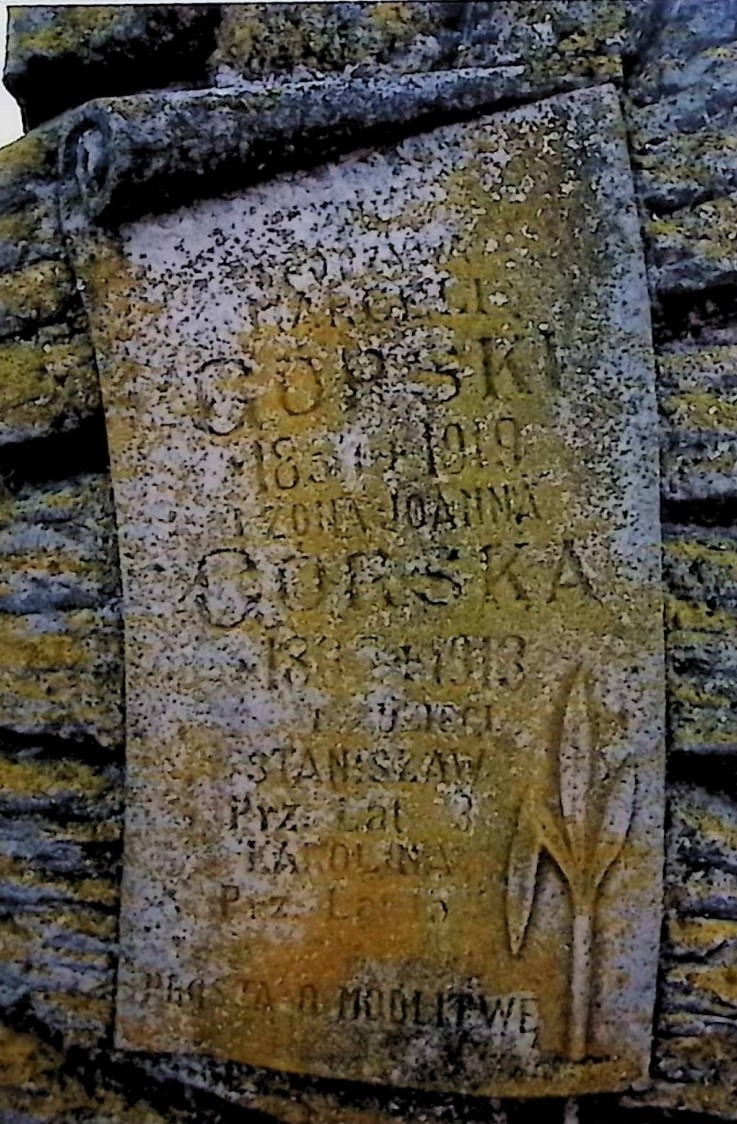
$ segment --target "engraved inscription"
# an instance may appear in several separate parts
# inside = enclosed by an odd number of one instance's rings
[[[108,355],[105,391],[125,582],[130,781],[117,1009],[117,1041],[126,1048],[195,1052],[295,1072],[490,1095],[564,1095],[628,1087],[647,1068],[659,923],[662,691],[656,442],[646,296],[615,95],[596,90],[420,136],[120,230],[120,275],[104,308],[90,308]],[[96,276],[88,291],[104,291],[110,280]]]

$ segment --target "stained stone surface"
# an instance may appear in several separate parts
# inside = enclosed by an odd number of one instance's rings
[[[356,1122],[516,1120],[563,1119],[563,1102],[506,1103],[504,1110],[474,1098],[308,1080],[194,1056],[119,1053],[110,1035],[117,968],[120,822],[124,799],[123,747],[118,719],[123,670],[116,586],[115,524],[106,497],[110,477],[102,414],[95,409],[95,366],[86,362],[87,325],[72,287],[50,302],[55,275],[25,266],[66,260],[68,246],[58,225],[58,137],[69,129],[69,74],[89,48],[89,40],[64,40],[59,82],[29,81],[27,92],[53,121],[0,152],[0,271],[12,316],[6,316],[3,386],[10,378],[0,458],[11,572],[1,612],[44,642],[30,647],[8,633],[3,680],[0,918],[1,1116],[41,1124],[74,1124],[81,1119],[196,1121],[255,1120]],[[431,12],[453,18],[446,62],[436,55],[433,33],[409,68],[500,64],[497,99],[529,100],[555,90],[597,83],[607,69],[622,90],[648,260],[662,394],[663,488],[666,546],[670,830],[651,1087],[645,1095],[578,1100],[580,1121],[663,1121],[677,1108],[700,1114],[688,1120],[734,1119],[737,1060],[733,955],[737,900],[733,887],[737,733],[734,667],[736,646],[733,452],[737,445],[730,409],[729,350],[737,341],[729,236],[733,182],[736,0],[606,0],[543,0],[534,4],[496,0],[492,3],[434,4]],[[253,57],[252,73],[267,70],[269,59],[295,55],[282,80],[308,77],[314,40],[289,41],[282,24],[253,44],[242,38],[228,8],[222,10],[217,83],[232,84],[225,68]],[[167,94],[147,92],[111,105],[140,130],[157,124],[168,161],[183,124],[196,132],[200,102],[190,88],[216,81],[193,62],[175,122]],[[169,50],[168,40],[129,42],[125,89],[152,89],[142,59]],[[85,67],[91,82],[76,85],[72,101],[108,94],[115,62],[101,33],[99,67]],[[113,738],[103,744],[89,711],[90,687]],[[78,10],[89,25],[96,18],[113,30],[118,17],[107,7]],[[57,631],[62,607],[81,639],[75,652]],[[627,8],[639,24],[636,37],[617,31],[617,13]],[[83,613],[66,613],[95,603],[107,613],[105,629]],[[369,60],[356,73],[383,76],[385,60]],[[364,5],[410,16],[415,4]],[[35,686],[30,652],[48,682]],[[149,190],[150,205],[164,210],[159,187]],[[72,344],[61,367],[54,346]],[[11,10],[10,21],[25,19],[28,8]],[[55,50],[47,35],[33,50]],[[146,148],[134,173],[148,168]],[[60,1050],[50,1061],[48,1042]]]
[[[86,260],[85,290],[102,378],[115,488],[125,603],[129,788],[117,1001],[117,1044],[129,1049],[203,1053],[262,1066],[399,1085],[510,1095],[618,1089],[647,1073],[660,922],[663,670],[659,561],[657,449],[647,295],[616,93],[606,89],[569,96],[420,136],[166,216],[132,223]]]

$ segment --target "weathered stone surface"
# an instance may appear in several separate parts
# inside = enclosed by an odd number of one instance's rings
[[[120,95],[139,89],[202,83],[205,75],[205,61],[214,44],[214,28],[219,16],[218,6],[154,4],[148,5],[31,6],[10,8],[8,56],[3,80],[20,104],[29,128],[93,97]]]
[[[737,100],[737,44],[733,43],[692,57],[688,63],[688,75],[682,75],[682,81],[669,83],[665,77],[656,101],[631,110],[631,121],[638,149],[641,143],[652,144],[670,138],[692,134],[706,128],[720,115],[726,118]]]
[[[701,290],[716,286],[734,285],[737,281],[737,196],[730,195],[718,200],[702,203],[695,207],[677,211],[665,218],[652,220],[647,227],[651,284],[656,291],[667,294],[687,290]]]
[[[93,1119],[100,1124],[156,1124],[195,1119],[171,1105],[171,1092],[168,1107],[165,1096],[161,1096],[162,1112],[156,1111],[144,1098],[146,1090],[142,1089],[140,1081],[137,1089],[128,1094],[96,1075],[71,1072],[68,1060],[62,1051],[38,1040],[35,1036],[3,1026],[0,1030],[0,1110],[4,1124],[77,1124],[81,1121]],[[197,1118],[205,1124],[215,1124],[216,1115],[208,1113]]]
[[[737,747],[737,558],[735,536],[730,531],[693,526],[664,527],[664,575],[668,594],[667,609],[668,695],[671,750],[702,754],[734,752]]]
[[[117,682],[120,663],[120,624],[117,612],[91,609],[79,609],[26,616],[0,615],[0,726],[23,733],[56,734],[63,737],[93,737],[105,745],[120,744],[120,699],[117,708],[111,708],[111,683]]]
[[[75,295],[74,281],[66,263],[58,261],[37,261],[16,272],[0,274],[0,337],[27,333],[53,321],[61,319]]]
[[[547,1094],[622,1087],[639,1077],[647,1061],[658,925],[661,679],[655,422],[644,291],[615,95],[607,92],[553,101],[472,125],[436,130],[380,155],[357,157],[276,182],[236,200],[122,228],[122,257],[80,246],[80,265],[104,377],[126,590],[128,750],[131,776],[117,1031],[128,1048],[201,1051],[265,1066],[408,1085]],[[536,931],[535,876],[539,860],[547,924]],[[292,943],[288,975],[280,964],[284,939]],[[591,966],[595,900],[597,969]],[[204,285],[212,320],[201,321]],[[507,1003],[505,1029],[494,1012]]]
[[[3,573],[0,582],[0,726],[22,733],[94,738],[107,747],[121,743],[121,631],[116,564],[109,486],[105,480],[83,478],[43,489],[24,488],[18,496],[7,496],[0,506],[0,555]]]
[[[239,79],[304,75],[316,76],[362,69],[410,72],[465,66],[504,68],[519,79],[572,75],[612,79],[620,74],[619,56],[637,39],[649,0],[636,5],[618,0],[605,5],[589,0],[573,4],[565,0],[555,0],[543,7],[513,0],[491,3],[313,3],[291,7],[280,4],[224,5],[216,50],[211,60],[217,84],[230,85]]]
[[[149,94],[94,103],[69,116],[62,144],[62,168],[65,175],[63,207],[69,231],[74,230],[73,211],[81,208],[85,217],[113,223],[154,211],[162,212],[207,194],[214,175],[221,193],[267,179],[298,164],[309,165],[387,138],[387,129],[395,140],[441,123],[464,120],[472,110],[479,113],[586,84],[574,75],[555,80],[531,79],[497,68],[471,67],[428,74],[389,75],[385,78],[335,77],[325,81],[301,81],[273,87],[262,83],[245,89]]]
[[[707,1074],[710,1084],[720,1085],[732,1073],[737,1059],[735,1048],[734,942],[737,913],[737,867],[735,845],[737,810],[734,801],[703,788],[680,784],[671,791],[667,884],[667,919],[661,1017],[664,1039],[660,1064],[663,1074],[676,1081],[703,1080]],[[723,1103],[714,1107],[731,1117],[735,1114]]]
[[[690,502],[734,498],[737,494],[737,346],[710,347],[682,346],[677,350],[660,354],[658,361],[658,397],[663,424],[661,433],[662,453],[662,491],[665,500]]]
[[[638,63],[629,85],[633,98],[639,103],[651,103],[685,89],[691,89],[694,99],[709,98],[711,91],[711,69],[722,56],[722,49],[737,38],[737,6],[733,0],[666,0],[650,6],[650,16],[644,40],[640,42]]]
[[[641,199],[651,210],[659,214],[672,211],[733,193],[737,187],[737,131],[731,109],[721,122],[712,117],[707,128],[688,134],[679,133],[662,141],[651,143],[643,142],[633,155],[638,174],[638,188]]]
[[[737,721],[735,714],[737,703],[737,690],[735,686],[734,624],[731,620],[727,629],[723,619],[717,619],[709,632],[708,627],[677,628],[674,623],[669,631],[669,711],[671,723],[673,750],[704,754],[736,751],[737,746]],[[673,619],[678,622],[680,615],[676,608]]]
[[[21,442],[76,428],[83,419],[91,417],[100,411],[99,387],[93,352],[86,332],[70,332],[66,323],[41,329],[36,334],[26,338],[0,340],[0,445]]]
[[[58,156],[58,126],[50,125],[0,149],[0,273],[21,270],[25,266],[52,259],[57,260],[63,255],[58,223],[57,192],[56,180]],[[19,277],[19,286],[24,282]]]
[[[632,57],[647,34],[657,5],[651,0],[551,0],[544,4],[515,0],[467,3],[414,1],[410,3],[375,2],[275,4],[173,5],[12,8],[5,80],[32,125],[91,99],[166,86],[232,86],[263,77],[274,81],[352,73],[409,73],[469,66],[496,68],[505,87],[553,89],[567,89],[572,76],[587,81],[617,80],[621,74],[620,56]]]
[[[211,64],[217,84],[230,85],[237,79],[259,78],[269,75],[295,77],[295,72],[318,76],[361,67],[374,69],[380,67],[405,72],[432,69],[453,64],[465,37],[470,31],[463,5],[420,1],[416,3],[317,3],[288,7],[277,3],[261,4],[251,9],[235,4],[224,5]]]
[[[0,557],[2,561],[2,578],[0,582],[0,612],[20,614],[39,613],[60,610],[114,607],[119,593],[119,577],[110,484],[105,477],[84,476],[75,479],[37,488],[26,487],[0,504]]]
[[[119,768],[70,756],[74,744],[47,740],[45,749],[29,740],[19,746],[6,729],[0,763],[3,790],[0,799],[0,1000],[4,1008],[22,1006],[71,1045],[90,1047],[105,1040],[111,1022],[115,960],[120,849],[122,830],[122,779]]]
[[[727,351],[700,358],[706,378],[705,399],[697,403],[698,373],[681,393],[679,377],[668,389],[674,400],[668,423],[673,457],[665,478],[669,516],[721,522],[712,530],[691,526],[671,528],[665,562],[672,590],[669,684],[672,695],[670,722],[674,749],[699,751],[698,779],[736,791],[726,763],[734,745],[732,578],[729,467],[730,380],[711,376],[727,368]],[[734,0],[638,0],[631,9],[624,45],[626,86],[640,106],[665,100],[630,117],[632,147],[644,201],[658,216],[733,192],[733,46],[735,19]],[[734,1090],[737,1073],[728,971],[723,974],[724,992],[713,973],[708,984],[723,1013],[709,1018],[675,1007],[691,985],[699,1003],[700,976],[689,977],[690,965],[701,971],[712,930],[729,958],[732,938],[714,918],[670,912],[662,970],[668,977],[671,946],[681,975],[659,1019],[656,1074],[662,1078],[649,1103],[734,1117]],[[550,65],[564,73],[566,64],[553,40],[566,38],[560,13],[573,29],[565,54],[570,64],[564,81],[587,79],[618,63],[607,40],[602,50],[585,35],[592,16],[609,19],[615,4],[459,4],[454,34],[460,46],[452,66],[473,58],[504,67],[503,96],[535,96],[530,74]],[[461,1120],[489,1119],[488,1105],[476,1110],[457,1099],[445,1108],[427,1098],[377,1100],[343,1089],[332,1099],[283,1082],[258,1095],[224,1069],[218,1076],[205,1063],[167,1067],[152,1058],[147,1074],[157,1070],[165,1091],[158,1103],[164,1119],[180,1119],[173,1100],[200,1091],[205,1097],[183,1114],[188,1121],[250,1119],[246,1103],[290,1124],[319,1120]],[[53,212],[56,146],[39,144],[37,133],[0,153],[0,270],[7,271],[61,256]],[[57,1055],[52,1065],[30,1038],[26,1041],[27,1069],[10,1074],[0,1095],[0,1110],[9,1120],[65,1122],[103,1113],[106,1121],[149,1119],[148,1108],[110,1100],[97,1074],[87,1074],[71,1100],[70,1059]],[[60,957],[48,968],[33,966],[45,956],[41,933],[59,917],[59,906],[49,899],[44,914],[32,898],[20,932],[10,918],[20,909],[18,894],[9,897],[1,948],[14,947],[14,972],[30,977],[22,991],[8,990],[30,1004],[42,1034],[66,1027],[64,1042],[90,1043],[83,1026],[97,1026],[100,1043],[111,1013],[101,1000],[74,995],[54,1003],[42,989],[67,971]],[[688,280],[663,302],[667,338],[693,335],[711,348],[737,342],[734,291],[730,284],[693,293]],[[5,849],[38,854],[46,864],[81,869],[78,842],[21,825],[6,817],[2,826],[9,834]],[[76,64],[71,36],[56,79],[34,83],[45,112],[57,112],[68,89],[61,75]],[[8,604],[45,603],[39,593],[38,572],[27,582],[18,560],[7,577]],[[433,35],[393,57],[390,65],[408,70],[438,65]],[[42,445],[28,455],[21,445],[10,446],[2,468],[23,480],[29,455],[37,460],[36,479],[43,470]],[[610,1102],[580,1106],[581,1121],[628,1120],[632,1114]],[[235,43],[235,59],[215,58],[222,82],[237,74],[246,57]],[[732,821],[729,802],[716,803],[705,789],[702,803],[727,825]],[[135,51],[149,49],[130,38],[128,77],[151,84],[135,61]],[[44,563],[41,582],[51,601],[67,597],[63,582],[47,581]],[[540,1107],[509,1106],[512,1120],[538,1120]],[[297,76],[308,77],[315,53],[306,36],[307,57],[295,59]],[[49,469],[58,475],[72,448],[54,446]],[[141,1073],[120,1074],[119,1086],[140,1095]],[[90,586],[70,571],[72,598],[89,596]],[[106,47],[103,35],[96,37],[100,76],[105,79]],[[390,34],[403,33],[407,20],[387,11]],[[275,36],[261,39],[264,60],[276,59]],[[106,686],[117,698],[122,667],[118,664]],[[648,1124],[664,1118],[654,1108],[634,1115]],[[97,96],[107,89],[94,84],[78,88],[82,97]],[[85,904],[75,907],[88,925],[97,914]],[[44,789],[45,777],[28,775],[27,788]],[[685,875],[674,865],[668,879],[678,888]],[[114,913],[104,917],[109,933],[114,957]],[[94,799],[76,803],[82,815],[92,814]],[[364,60],[362,74],[389,64]],[[585,56],[605,56],[587,72]],[[7,1051],[3,1042],[2,1058],[15,1057],[16,1043]],[[288,55],[299,35],[278,49]],[[686,553],[672,555],[679,536]],[[526,85],[515,87],[515,73],[524,75]],[[684,795],[698,787],[691,781],[681,788]],[[110,25],[119,18],[109,11],[103,14]],[[96,791],[92,773],[83,784]],[[551,1118],[561,1110],[545,1105]],[[156,115],[156,99],[145,110]],[[687,254],[692,233],[682,241]]]

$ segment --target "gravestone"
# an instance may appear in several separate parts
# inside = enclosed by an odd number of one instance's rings
[[[231,196],[120,224],[114,239],[99,226],[76,230],[78,261],[102,375],[124,579],[129,782],[117,1003],[117,1042],[125,1049],[200,1053],[275,1069],[403,1086],[494,1095],[564,1095],[629,1087],[647,1075],[660,921],[663,671],[659,562],[657,450],[647,294],[617,96],[599,88],[416,134],[398,143],[289,173]],[[105,163],[89,130],[75,137],[78,175],[100,185]]]

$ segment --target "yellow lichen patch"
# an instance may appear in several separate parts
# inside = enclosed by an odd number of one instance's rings
[[[695,134],[678,134],[659,145],[657,151],[651,153],[646,150],[635,157],[637,165],[652,175],[655,182],[708,182],[715,170],[729,161],[737,146],[737,137],[706,129]]]
[[[44,575],[49,576],[64,575],[68,577],[91,577],[99,572],[100,564],[71,554],[66,554],[60,551],[34,552],[19,554],[2,554],[2,565],[6,573],[11,574]],[[0,576],[0,589],[8,586],[3,576]]]
[[[734,1099],[730,1077],[722,1084],[721,1074],[731,1074],[734,1061],[733,1048],[727,1039],[710,1034],[696,1036],[692,1034],[693,1018],[683,1015],[684,1035],[676,1040],[672,1051],[673,1061],[670,1065],[673,1079],[669,1080],[668,1063],[663,1066],[665,1079],[657,1082],[647,1096],[647,1103],[652,1109],[662,1108],[679,1112],[692,1112],[696,1114],[711,1114],[723,1120],[735,1120]],[[704,1075],[691,1085],[684,1079],[689,1072]],[[635,1107],[640,1107],[638,1100],[630,1098]],[[715,1084],[707,1084],[707,1080],[712,1080]],[[676,1021],[675,1033],[679,1026]]]
[[[48,1020],[56,1025],[66,1025],[65,1040],[71,1045],[85,1048],[98,1047],[103,1043],[109,1043],[114,1020],[113,986],[112,979],[105,989],[110,994],[94,996],[84,992],[53,990],[43,997]],[[115,1121],[120,1118],[116,1114]]]
[[[678,221],[672,218],[667,219],[661,218],[649,223],[648,228],[649,233],[654,239],[661,238],[673,238],[683,233],[682,228]]]
[[[171,1117],[164,1117],[133,1096],[124,1096],[99,1084],[93,1087],[87,1082],[81,1083],[71,1075],[64,1053],[56,1050],[32,1036],[15,1030],[8,1026],[0,1026],[0,1113],[20,1119],[30,1116],[41,1124],[57,1124],[62,1120],[80,1119],[113,1120],[122,1124],[165,1124]],[[93,1011],[97,1001],[88,1001]]]
[[[110,878],[89,878],[74,882],[69,882],[66,895],[69,901],[79,902],[106,908],[116,908],[119,903],[119,887],[116,879]],[[59,884],[58,879],[54,885]]]
[[[716,965],[695,968],[688,966],[678,967],[671,970],[670,977],[673,982],[681,982],[690,989],[706,992],[710,1001],[719,1004],[724,1008],[731,1010],[737,1007],[737,966],[731,965]]]
[[[88,412],[94,407],[99,393],[89,345],[86,340],[56,343],[37,338],[32,340],[17,341],[0,345],[0,428],[12,431],[19,429],[40,430],[49,425],[67,410],[76,408],[78,412]]]
[[[118,884],[108,880],[90,878],[77,880],[55,875],[44,876],[30,868],[26,861],[7,856],[0,856],[0,881],[16,889],[35,889],[40,891],[42,898],[44,889],[48,887],[56,899],[63,898],[67,904],[83,903],[106,907],[116,906],[118,899]]]
[[[737,400],[731,400],[722,392],[712,392],[706,391],[692,391],[670,396],[662,400],[662,409],[672,424],[679,427],[721,431],[732,433],[737,429]]]
[[[381,0],[368,6],[369,23],[379,30],[379,44],[395,49],[407,46],[415,37],[423,35],[431,35],[438,30],[436,19],[431,5],[422,5],[406,0]]]
[[[125,20],[126,10],[114,5],[89,5],[55,9],[53,13],[53,21],[37,28],[31,27],[18,35],[15,50],[17,54],[35,55],[40,54],[81,54],[90,47],[101,33],[109,33],[114,25]]]
[[[15,669],[26,674],[41,671],[76,668],[87,662],[81,638],[70,631],[58,632],[35,632],[29,619],[4,617],[0,622],[0,669],[9,670]]]
[[[312,1124],[319,1121],[319,1124],[410,1124],[406,1115],[399,1116],[395,1111],[380,1111],[376,1109],[354,1107],[336,1099],[308,1091],[297,1098],[288,1100],[284,1097],[257,1094],[249,1102],[249,1107],[268,1114],[270,1118],[283,1124]]]
[[[0,1082],[5,1089],[15,1087],[36,1090],[48,1080],[49,1076],[60,1059],[52,1050],[30,1036],[13,1030],[9,1027],[0,1024]]]
[[[714,201],[701,204],[688,211],[670,219],[655,220],[650,225],[650,232],[655,242],[661,241],[674,251],[681,246],[690,258],[700,254],[706,261],[717,262],[734,259],[737,254],[737,198],[731,196]]]
[[[94,821],[87,823],[72,823],[65,826],[62,834],[65,840],[79,845],[114,843],[119,842],[122,831],[122,824],[117,819],[109,820]],[[108,787],[108,795],[111,788]]]
[[[0,961],[8,963],[23,963],[28,960],[31,944],[31,940],[23,924],[11,917],[0,918]],[[0,1058],[2,1054],[2,1049],[0,1045]]]
[[[0,312],[6,317],[35,321],[50,319],[59,313],[73,292],[73,282],[68,266],[61,262],[43,261],[14,272],[0,275]]]
[[[62,930],[80,934],[106,942],[114,940],[117,932],[117,917],[113,914],[87,910],[79,907],[71,908],[65,906],[54,906],[53,917],[53,925]],[[116,838],[122,833],[122,824],[110,824],[116,833]]]
[[[355,6],[349,16],[334,5],[317,3],[292,9],[280,4],[267,4],[254,11],[245,5],[224,6],[215,59],[244,72],[256,73],[287,70],[301,65],[325,71],[338,70],[350,65],[381,60],[410,44],[414,39],[437,32],[437,14],[433,12],[433,5],[389,1]]]
[[[580,42],[581,46],[590,49],[601,49],[605,44],[609,49],[622,46],[631,14],[627,0],[611,0],[606,5],[594,3],[582,7],[581,24],[580,29],[563,42],[572,40]],[[569,13],[563,5],[563,15],[571,18]],[[555,7],[553,17],[555,21]]]
[[[694,806],[684,805],[679,810],[679,815],[682,822],[686,827],[693,829],[700,839],[711,842],[715,840],[718,846],[730,852],[734,852],[737,847],[737,827],[725,821],[723,817],[719,815],[717,810],[712,811],[702,806]]]
[[[681,559],[695,566],[704,566],[724,574],[726,578],[737,578],[737,549],[732,539],[717,539],[710,537],[701,539],[681,537],[667,539],[664,546],[665,553],[677,560]]]
[[[98,327],[99,345],[107,344],[115,331],[123,334],[119,337],[124,340],[132,336],[138,318],[162,311],[162,305],[154,301],[135,301],[135,281],[140,281],[143,274],[141,269],[134,269],[126,262],[117,246],[112,242],[103,238],[94,238],[90,236],[83,250],[85,259],[84,274],[89,293],[89,299],[104,302],[108,312],[109,322]],[[101,347],[103,356],[107,348]]]
[[[671,631],[679,630],[684,633],[720,633],[729,637],[735,629],[735,615],[727,609],[717,609],[705,604],[688,601],[671,596],[666,599],[666,621]]]
[[[732,713],[732,705],[717,715],[712,711],[705,711],[699,703],[692,712],[681,713],[679,700],[673,700],[679,705],[678,720],[674,725],[673,740],[673,748],[691,752],[715,752],[732,750],[737,742],[737,730]]]
[[[737,939],[737,922],[726,919],[697,918],[672,916],[668,922],[668,931],[671,939],[679,949],[687,949],[688,953],[696,958],[718,952],[723,948],[732,946]]]
[[[39,215],[38,211],[31,208],[27,208],[14,214],[0,215],[0,239],[15,243],[32,240],[38,236],[45,216]]]
[[[702,686],[697,686],[688,681],[676,680],[671,685],[671,701],[676,703],[689,705],[705,711],[709,708],[716,708],[723,707],[727,712],[731,703],[729,695],[721,693],[717,690],[711,690]]]
[[[651,964],[657,939],[659,756],[661,657],[656,441],[644,457],[631,403],[654,422],[645,323],[623,324],[643,276],[624,244],[614,265],[602,248],[602,223],[617,243],[621,200],[602,196],[602,166],[622,139],[611,101],[528,106],[517,114],[421,134],[402,145],[254,187],[244,196],[125,227],[117,248],[100,247],[83,264],[101,362],[125,575],[129,754],[141,799],[126,845],[134,898],[137,872],[146,880],[148,903],[175,899],[181,945],[170,969],[170,921],[152,929],[131,899],[124,906],[117,1031],[130,1049],[194,1049],[254,1065],[467,1092],[593,1090],[625,1085],[647,1057],[649,966],[639,962],[645,924]],[[590,947],[593,928],[602,933],[596,969],[636,1015],[641,1052],[623,1032],[619,998],[590,1036],[594,970]],[[242,30],[261,35],[250,11],[237,10]]]
[[[704,385],[711,386],[715,377],[728,377],[737,370],[737,348],[731,345],[704,347],[682,353],[664,354],[658,357],[658,368],[667,389],[672,385],[679,390],[685,391],[702,389]]]
[[[0,148],[0,185],[4,186],[18,179],[43,172],[47,167],[50,155],[56,152],[56,135],[51,129],[37,129],[11,144]]]
[[[93,610],[74,610],[61,613],[53,618],[55,630],[39,630],[40,617],[3,617],[0,621],[0,723],[31,730],[49,726],[92,733],[106,745],[118,741],[120,720],[120,695],[116,690],[121,658],[121,638],[116,624],[103,620]]]
[[[97,770],[87,765],[67,760],[14,760],[6,757],[0,759],[0,785],[8,798],[20,798],[27,797],[50,798],[62,796],[78,796],[93,801],[109,791],[109,781]]]

